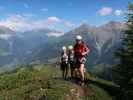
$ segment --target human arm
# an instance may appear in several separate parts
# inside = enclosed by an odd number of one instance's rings
[[[88,54],[89,52],[90,54],[90,50],[85,44],[84,47],[84,52],[81,54],[84,56]]]

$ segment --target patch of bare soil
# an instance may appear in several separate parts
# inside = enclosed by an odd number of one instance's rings
[[[95,100],[95,98],[92,92],[89,88],[90,87],[85,86],[81,86],[76,84],[74,84],[74,87],[68,92],[70,93],[65,94],[65,100]]]

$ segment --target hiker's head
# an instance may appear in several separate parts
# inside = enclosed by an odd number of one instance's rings
[[[80,44],[81,42],[82,44],[82,36],[78,35],[76,37],[76,43]]]
[[[65,53],[67,50],[66,46],[63,46],[62,49]]]
[[[68,48],[68,50],[73,50],[73,46],[71,45],[69,45]]]

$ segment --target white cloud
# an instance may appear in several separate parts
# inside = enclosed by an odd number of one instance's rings
[[[48,23],[57,23],[61,21],[60,19],[55,16],[50,16],[52,17],[48,17]]]
[[[22,16],[18,15],[11,15],[13,16],[9,16],[7,19],[0,21],[0,25],[1,25],[11,28],[12,30],[16,30],[17,31],[25,29],[25,27],[29,27],[28,26],[27,22],[26,24],[25,21]]]
[[[3,39],[7,40],[13,35],[7,34],[0,34],[0,38]]]
[[[98,15],[103,16],[111,15],[120,16],[124,14],[124,13],[125,12],[120,9],[116,9],[116,10],[111,7],[104,7],[99,10],[97,12]]]
[[[48,10],[48,8],[42,8],[41,11],[43,12],[47,12]]]
[[[74,28],[76,25],[68,21],[65,21],[64,23],[64,27],[65,26],[69,28]]]
[[[24,31],[33,29],[37,28],[41,28],[42,26],[45,27],[45,26],[41,24],[45,24],[43,23],[44,21],[43,20],[39,21],[33,21],[29,20],[24,17],[20,15],[11,15],[9,16],[5,19],[0,21],[0,25],[8,27],[13,30],[16,31]]]
[[[64,35],[64,33],[62,32],[53,32],[49,33],[46,35],[50,37],[51,36],[58,37]]]
[[[3,26],[7,27],[15,31],[21,31],[21,32],[29,30],[47,28],[54,29],[56,30],[57,28],[57,30],[64,26],[64,28],[68,29],[68,30],[73,28],[75,25],[72,23],[68,21],[65,21],[56,17],[52,16],[53,17],[49,17],[46,19],[32,20],[28,17],[23,15],[24,14],[20,15],[16,14],[11,14],[13,15],[8,15],[5,19],[1,20],[0,21],[0,25]],[[53,35],[55,35],[55,33],[50,33]],[[62,31],[65,29],[61,29]]]
[[[100,16],[104,16],[112,14],[113,10],[111,7],[104,7],[102,8],[97,12]]]
[[[115,10],[114,13],[114,15],[119,16],[123,15],[123,11],[121,10]]]

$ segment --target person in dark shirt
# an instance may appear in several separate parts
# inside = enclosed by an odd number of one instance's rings
[[[60,56],[61,60],[60,58],[60,66],[62,73],[62,77],[65,79],[67,79],[68,75],[68,58],[67,49],[64,45],[62,48],[61,58]]]

